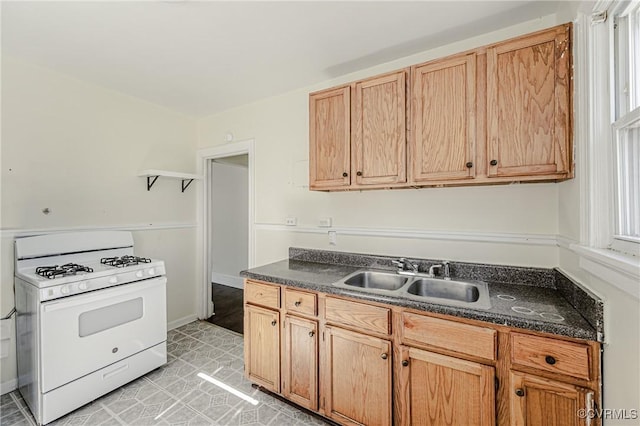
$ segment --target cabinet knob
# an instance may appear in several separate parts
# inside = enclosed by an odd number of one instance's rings
[[[494,159],[490,161],[490,165],[492,166],[496,166],[498,163],[498,161]]]
[[[276,326],[277,322],[276,320],[273,320],[271,323],[272,326]]]
[[[388,358],[388,354],[386,353],[382,353],[381,356],[382,359],[385,360]]]
[[[519,388],[515,390],[515,394],[519,397],[523,397],[525,394],[524,390],[521,388]]]
[[[467,162],[466,165],[467,168],[471,168],[473,167],[473,163],[471,162]]]
[[[358,176],[362,176],[362,172],[361,171],[357,171],[356,175]]]
[[[553,356],[547,355],[545,358],[546,363],[550,365],[554,365],[556,363],[556,359]]]
[[[293,304],[297,307],[299,307],[301,305],[301,301],[297,301]]]
[[[348,173],[347,172],[343,172],[342,176],[344,177],[348,177]]]
[[[402,366],[405,367],[407,367],[409,365],[409,361],[407,360],[403,360],[402,362]]]
[[[315,335],[315,331],[311,331],[308,333],[309,337],[313,337]]]

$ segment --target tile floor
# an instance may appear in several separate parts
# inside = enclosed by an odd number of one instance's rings
[[[323,421],[254,388],[243,377],[243,339],[241,335],[204,321],[196,321],[168,332],[168,364],[144,376],[49,424],[52,425],[130,425],[134,426],[154,425],[325,425]],[[0,421],[1,426],[36,425],[19,392],[15,391],[1,396]],[[255,399],[258,403],[254,405],[199,377],[197,373],[203,373]]]

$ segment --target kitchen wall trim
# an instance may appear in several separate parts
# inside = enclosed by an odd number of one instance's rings
[[[255,230],[323,234],[332,231],[342,235],[414,239],[454,241],[477,242],[504,243],[543,246],[558,246],[558,236],[553,234],[533,234],[511,233],[477,232],[448,231],[402,228],[375,228],[341,227],[322,228],[310,226],[289,226],[278,224],[256,223]]]
[[[198,224],[192,223],[162,223],[160,224],[130,224],[103,226],[62,227],[50,228],[36,228],[24,229],[20,228],[4,229],[0,230],[0,234],[2,238],[8,238],[23,237],[56,233],[63,232],[101,231],[112,230],[135,231],[160,230],[171,229],[181,229],[196,228]]]
[[[167,330],[169,331],[187,324],[194,321],[198,319],[198,317],[196,314],[192,314],[175,320],[167,323]]]

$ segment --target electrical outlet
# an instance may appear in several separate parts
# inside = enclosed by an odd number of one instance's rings
[[[332,245],[337,245],[337,232],[335,231],[330,231],[328,232],[329,240],[329,244]]]
[[[286,226],[296,226],[297,224],[297,218],[295,217],[287,217],[285,221]]]
[[[322,227],[331,227],[332,225],[332,218],[330,217],[326,217],[328,218],[321,218],[319,222],[319,226]]]

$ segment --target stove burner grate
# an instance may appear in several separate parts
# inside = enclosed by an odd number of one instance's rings
[[[128,266],[137,265],[141,263],[150,263],[152,259],[135,256],[130,255],[126,255],[121,257],[111,257],[103,258],[99,261],[105,265],[119,267],[124,267]]]
[[[60,277],[65,276],[75,275],[80,272],[93,272],[92,268],[86,266],[73,263],[70,263],[59,266],[59,265],[36,267],[36,274],[49,279],[52,279]]]

